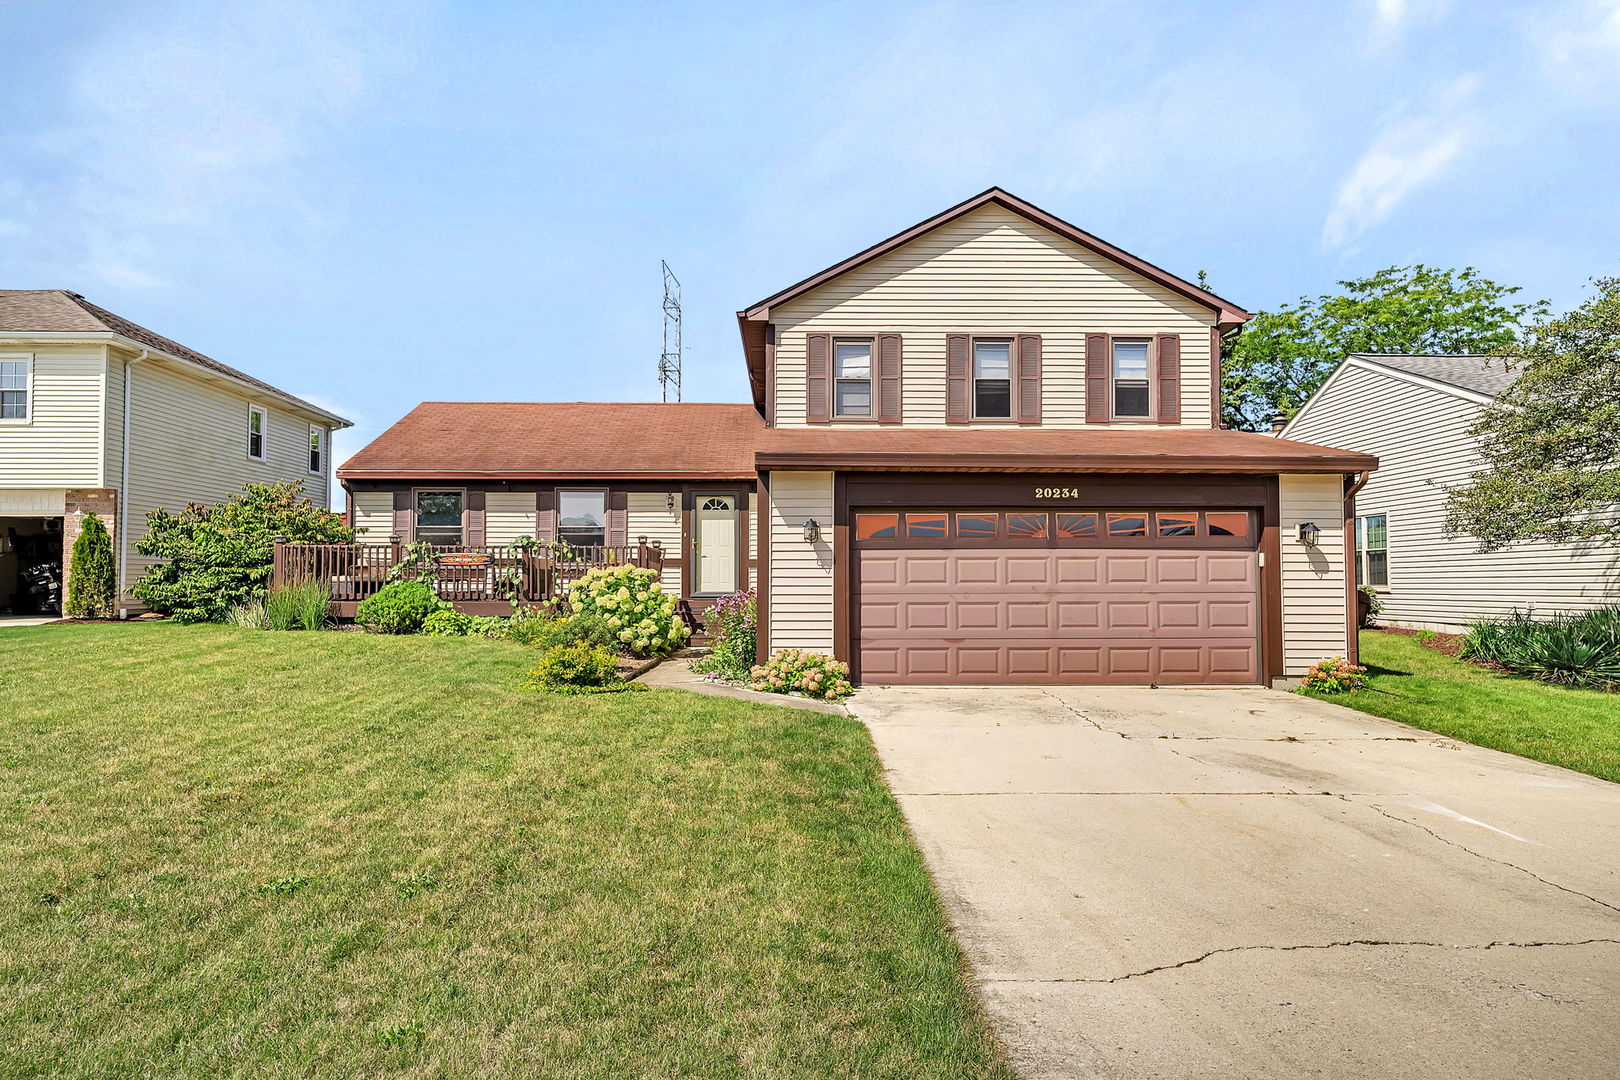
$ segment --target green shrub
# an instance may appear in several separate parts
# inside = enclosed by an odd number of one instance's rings
[[[1374,586],[1363,585],[1357,590],[1368,599],[1366,619],[1360,624],[1364,627],[1370,626],[1377,615],[1383,611],[1384,607],[1379,592]]]
[[[1350,663],[1345,657],[1333,657],[1319,661],[1309,669],[1301,681],[1301,689],[1327,693],[1339,693],[1362,689],[1366,684],[1366,668]]]
[[[757,659],[757,619],[755,598],[752,591],[740,591],[718,599],[707,614],[706,627],[710,636],[710,652],[691,663],[692,671],[725,681],[740,681],[747,678]]]
[[[111,540],[104,524],[94,512],[85,515],[80,525],[80,531],[71,550],[68,591],[64,612],[68,618],[111,618],[115,613],[117,587]]]
[[[754,666],[749,673],[749,688],[760,691],[797,695],[836,702],[847,697],[853,692],[848,665],[821,654],[795,649],[780,649],[763,664]]]
[[[535,666],[528,673],[531,688],[562,694],[588,694],[613,692],[632,688],[618,674],[618,654],[608,646],[577,643],[550,648],[542,652]]]
[[[376,593],[359,603],[355,621],[375,633],[408,634],[419,631],[428,617],[449,607],[427,583],[416,581],[401,581],[386,585]]]
[[[226,612],[225,623],[243,629],[269,629],[269,624],[265,601],[257,599],[235,605]]]
[[[1513,673],[1552,683],[1620,692],[1620,604],[1580,614],[1563,614],[1538,621],[1520,613],[1506,620],[1476,622],[1463,637],[1461,654],[1464,658],[1493,663]]]
[[[330,591],[324,583],[317,581],[302,581],[270,589],[263,603],[266,623],[271,630],[320,630],[327,625],[330,606]]]
[[[430,636],[465,636],[469,631],[473,616],[451,610],[437,610],[428,615],[423,621],[420,630],[422,634]]]
[[[158,612],[168,613],[178,622],[221,621],[232,607],[265,595],[273,557],[273,538],[279,534],[295,542],[349,543],[354,535],[339,516],[301,496],[302,483],[294,481],[281,484],[246,484],[242,491],[210,507],[191,503],[176,515],[160,509],[147,514],[148,533],[135,545],[138,553],[163,559],[130,587],[131,592]]]
[[[594,568],[573,583],[569,593],[570,607],[576,615],[596,616],[604,620],[614,633],[619,647],[635,656],[662,656],[682,646],[691,633],[676,613],[676,599],[661,589],[657,571],[629,566]]]
[[[1422,644],[1427,644],[1439,639],[1439,634],[1435,631],[1431,629],[1420,629],[1414,632],[1415,639]]]
[[[505,635],[508,639],[542,650],[568,645],[582,644],[606,647],[615,652],[620,652],[619,631],[609,624],[607,620],[595,614],[580,614],[562,618],[537,618],[511,621],[507,626]]]

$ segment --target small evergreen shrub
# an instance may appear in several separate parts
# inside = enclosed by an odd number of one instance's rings
[[[657,571],[630,566],[594,568],[573,583],[569,593],[570,606],[576,616],[594,616],[603,620],[614,633],[618,647],[637,657],[663,656],[682,646],[690,636],[690,631],[676,613],[676,599],[661,589]]]
[[[763,664],[754,666],[749,673],[749,687],[754,690],[785,694],[793,694],[823,700],[838,701],[848,697],[853,692],[848,665],[825,655],[798,649],[780,649]]]
[[[111,618],[115,613],[117,587],[111,540],[104,524],[92,511],[84,516],[70,556],[69,583],[64,613],[68,618]]]
[[[1309,669],[1301,681],[1301,689],[1325,693],[1340,693],[1363,689],[1366,684],[1366,668],[1359,665],[1351,664],[1345,657],[1332,657],[1318,662]]]
[[[757,660],[757,613],[754,593],[750,590],[733,593],[718,599],[708,613],[706,620],[711,642],[709,654],[692,661],[691,670],[724,681],[740,681],[746,679]]]
[[[373,632],[395,634],[410,634],[419,631],[428,617],[436,612],[447,609],[449,605],[438,597],[428,584],[418,581],[400,581],[386,585],[376,593],[360,602],[356,611],[356,622]]]
[[[621,678],[618,671],[618,654],[611,647],[582,643],[555,646],[542,652],[535,666],[528,671],[529,685],[534,689],[563,694],[591,694],[621,691],[633,687]]]
[[[270,589],[263,602],[266,623],[270,629],[287,631],[294,630],[319,630],[327,626],[330,603],[330,592],[326,585],[318,581],[302,581]]]
[[[1558,615],[1538,620],[1519,614],[1505,620],[1475,622],[1463,637],[1461,657],[1495,664],[1513,673],[1551,683],[1620,692],[1620,604],[1583,613]]]

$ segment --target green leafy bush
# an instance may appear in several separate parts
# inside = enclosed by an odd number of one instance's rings
[[[330,590],[324,583],[317,581],[301,581],[286,585],[274,587],[269,590],[263,603],[266,624],[273,630],[319,630],[327,626],[330,606]]]
[[[418,581],[401,581],[386,585],[376,593],[360,602],[356,611],[356,622],[376,633],[407,634],[418,632],[428,617],[449,607],[445,601],[441,600],[428,584]]]
[[[610,625],[606,619],[594,614],[578,614],[566,617],[511,619],[503,636],[520,644],[543,650],[565,645],[583,644],[604,646],[616,652],[620,651],[619,630]]]
[[[233,606],[226,613],[224,622],[237,628],[261,630],[270,628],[265,601],[261,599],[254,599]]]
[[[691,670],[724,681],[740,681],[746,679],[757,660],[757,611],[754,593],[750,590],[737,592],[718,599],[707,614],[706,621],[711,643],[709,653],[692,662]]]
[[[1333,657],[1319,661],[1310,668],[1301,681],[1301,688],[1324,693],[1339,693],[1362,689],[1366,684],[1366,668],[1350,663],[1345,657]]]
[[[782,649],[777,651],[763,664],[754,666],[749,673],[749,688],[760,691],[798,695],[830,701],[842,700],[853,692],[848,665],[825,655],[797,649]]]
[[[621,678],[618,671],[618,654],[607,646],[578,643],[559,646],[545,650],[528,673],[530,687],[550,692],[566,694],[591,694],[621,691],[633,687]]]
[[[473,617],[467,614],[450,610],[438,610],[431,613],[423,620],[420,630],[422,634],[429,636],[464,636],[468,634]]]
[[[80,525],[80,531],[71,551],[68,590],[64,612],[69,618],[111,618],[115,613],[117,587],[111,540],[104,524],[94,512],[85,515]]]
[[[683,645],[691,633],[676,613],[676,599],[661,589],[657,571],[630,566],[594,568],[575,581],[569,592],[570,605],[575,615],[600,617],[612,629],[620,648],[636,656],[646,657],[666,655]]]
[[[1506,620],[1483,621],[1473,624],[1463,638],[1461,654],[1464,658],[1493,663],[1513,673],[1552,683],[1620,692],[1620,604],[1580,614],[1565,614],[1539,620],[1518,614]]]
[[[353,541],[353,532],[339,516],[303,497],[301,481],[278,484],[246,484],[242,491],[210,507],[191,503],[176,515],[159,509],[147,514],[148,533],[135,545],[139,553],[164,559],[132,585],[129,591],[155,610],[172,615],[179,622],[221,621],[232,607],[265,595],[273,557],[273,538],[280,535],[297,542],[344,543]]]

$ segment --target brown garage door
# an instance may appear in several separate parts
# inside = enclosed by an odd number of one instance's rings
[[[1089,513],[947,513],[857,514],[856,523],[859,675],[867,683],[1170,683],[1249,683],[1257,681],[1259,608],[1257,563],[1250,517],[1246,512],[1099,512]]]

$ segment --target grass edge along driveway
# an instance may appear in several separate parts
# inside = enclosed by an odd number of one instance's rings
[[[130,624],[0,629],[0,859],[0,1076],[23,1077],[1010,1077],[973,997],[937,899],[862,725],[850,718],[670,691],[561,699],[518,688],[529,653],[505,642]]]
[[[1361,661],[1369,670],[1367,689],[1344,694],[1310,694],[1322,700],[1484,746],[1620,783],[1620,695],[1559,686],[1497,673],[1421,646],[1412,636],[1363,630],[1360,635]]]

